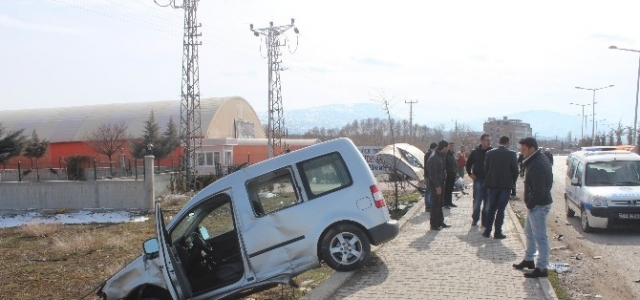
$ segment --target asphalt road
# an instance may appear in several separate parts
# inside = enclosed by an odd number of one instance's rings
[[[566,166],[566,156],[556,156],[553,168],[554,177],[553,194],[554,200],[549,220],[549,224],[552,234],[563,235],[566,243],[570,249],[581,249],[586,252],[587,259],[593,259],[594,257],[598,260],[598,264],[602,264],[608,272],[600,272],[593,276],[603,276],[604,284],[616,285],[623,287],[633,294],[635,299],[640,299],[640,261],[640,229],[598,230],[593,233],[586,233],[582,232],[579,216],[569,218],[565,217],[565,209],[564,194]],[[611,274],[611,281],[607,283],[606,276],[612,272],[617,274]]]

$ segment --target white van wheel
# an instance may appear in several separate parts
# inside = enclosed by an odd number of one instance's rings
[[[581,225],[583,232],[588,233],[593,232],[593,226],[592,228],[589,224],[586,210],[583,208],[582,207],[581,214]]]
[[[321,241],[321,247],[320,252],[323,259],[329,267],[337,271],[342,271],[346,272],[356,270],[363,266],[370,253],[370,244],[367,236],[359,227],[349,224],[340,224],[333,227],[326,232]]]
[[[565,197],[565,203],[566,217],[574,217],[575,215],[575,211],[573,211],[569,206],[568,201]]]

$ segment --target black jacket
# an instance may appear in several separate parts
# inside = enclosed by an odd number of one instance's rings
[[[478,178],[485,179],[484,168],[484,161],[486,152],[492,149],[492,146],[486,149],[482,149],[480,145],[472,151],[469,156],[466,163],[465,167],[467,172],[469,176],[473,174]]]
[[[537,205],[547,205],[552,203],[551,189],[553,184],[553,176],[551,166],[548,160],[543,153],[537,151],[528,158],[524,160],[525,172],[525,185],[524,200],[528,209],[532,209]]]
[[[513,185],[513,178],[518,176],[518,165],[516,153],[503,146],[490,150],[485,154],[484,167],[485,180],[483,185],[487,188],[500,189],[512,189]]]
[[[428,179],[428,167],[427,165],[428,161],[435,149],[430,149],[425,153],[424,160],[424,176],[426,182]]]
[[[455,179],[457,167],[456,162],[455,155],[453,151],[448,151],[445,155],[446,172],[446,176],[449,177],[454,177]]]
[[[444,187],[445,177],[445,158],[443,153],[434,150],[434,154],[428,160],[427,164],[429,183],[433,188]]]

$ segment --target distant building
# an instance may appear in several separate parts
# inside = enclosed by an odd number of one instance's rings
[[[510,138],[511,146],[517,145],[517,141],[526,137],[532,136],[532,130],[530,124],[518,119],[508,119],[506,115],[502,119],[490,118],[485,122],[483,124],[483,131],[491,136],[492,140],[492,145],[497,145],[498,141],[501,136],[506,136]]]

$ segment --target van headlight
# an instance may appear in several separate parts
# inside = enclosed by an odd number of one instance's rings
[[[607,200],[605,197],[596,195],[597,196],[592,196],[591,201],[592,206],[599,207],[607,207]]]

